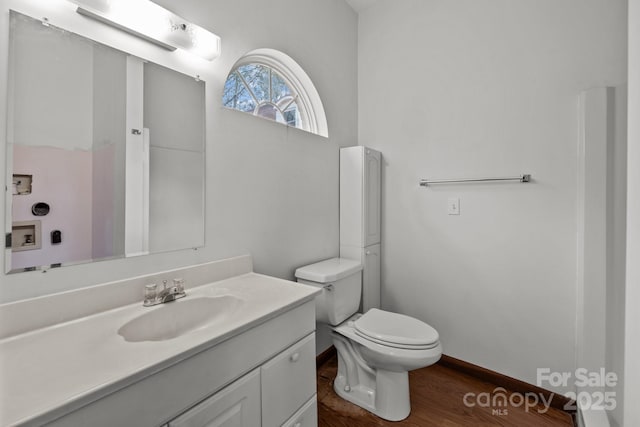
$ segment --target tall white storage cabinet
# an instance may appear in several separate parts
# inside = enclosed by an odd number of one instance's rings
[[[381,152],[362,146],[344,148],[340,149],[340,257],[359,260],[363,265],[363,313],[372,308],[380,307],[380,245],[381,241],[380,224],[381,176]]]

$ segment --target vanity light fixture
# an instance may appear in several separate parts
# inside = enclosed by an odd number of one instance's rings
[[[211,61],[220,55],[221,47],[220,37],[198,26],[187,21],[168,10],[148,0],[69,0],[79,6],[75,9],[79,13],[144,39],[168,50],[173,51],[179,48]]]

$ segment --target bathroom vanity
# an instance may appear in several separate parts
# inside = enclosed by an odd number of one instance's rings
[[[0,425],[95,426],[298,426],[317,426],[315,371],[315,310],[313,298],[319,291],[308,286],[253,273],[248,256],[98,286],[0,306],[0,319],[4,325],[10,317],[25,325],[9,330],[4,326],[0,342],[1,372]],[[177,301],[143,308],[141,295],[145,283],[175,278],[184,277],[187,296]],[[78,303],[87,301],[95,313],[73,313],[71,299]],[[49,307],[41,319],[27,319],[44,307]],[[52,321],[57,316],[62,322]]]

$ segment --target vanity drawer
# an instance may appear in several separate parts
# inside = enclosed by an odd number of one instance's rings
[[[315,394],[311,399],[290,418],[282,427],[317,427],[318,423],[317,402],[317,398]]]
[[[271,427],[280,426],[287,420],[316,393],[315,342],[315,334],[310,334],[305,338],[283,351],[261,367],[261,376],[262,408],[263,420],[262,427]]]
[[[192,427],[215,426],[225,427],[238,426],[259,426],[261,417],[260,408],[260,369],[256,369],[200,403],[166,425],[166,427]]]

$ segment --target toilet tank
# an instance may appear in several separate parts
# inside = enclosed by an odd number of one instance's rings
[[[344,258],[333,258],[299,268],[294,272],[298,282],[322,288],[322,293],[315,297],[316,309],[316,321],[325,323],[336,326],[358,311],[361,297],[361,276],[362,266],[358,261]]]

